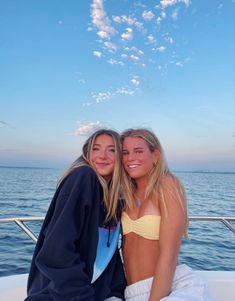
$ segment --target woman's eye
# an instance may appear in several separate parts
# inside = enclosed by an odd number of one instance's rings
[[[110,152],[115,153],[115,149],[109,149]]]

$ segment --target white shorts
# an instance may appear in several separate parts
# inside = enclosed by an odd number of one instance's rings
[[[174,276],[172,285],[171,292],[168,296],[161,299],[161,301],[213,301],[209,295],[207,286],[204,280],[200,279],[194,272],[191,268],[184,264],[181,264],[176,267],[175,275]],[[125,301],[148,301],[151,289],[153,278],[149,278],[144,280],[140,281],[126,287],[125,292]]]

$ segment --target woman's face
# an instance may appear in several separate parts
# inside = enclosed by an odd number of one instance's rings
[[[158,158],[158,151],[151,152],[145,140],[141,138],[135,137],[125,137],[123,143],[123,164],[125,169],[129,176],[136,180],[140,179],[141,178],[147,178],[154,165]]]
[[[103,176],[107,181],[110,179],[113,173],[115,164],[115,145],[112,136],[106,134],[102,134],[98,136],[97,136],[94,142],[93,148],[91,152],[91,160],[93,165],[96,169],[99,175]]]

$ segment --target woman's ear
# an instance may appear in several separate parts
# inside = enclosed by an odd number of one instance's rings
[[[159,160],[160,156],[160,151],[156,149],[152,152],[152,153],[154,164],[155,165],[156,165],[158,160]]]

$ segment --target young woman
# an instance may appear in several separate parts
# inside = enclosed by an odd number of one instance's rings
[[[201,301],[210,300],[207,294],[206,284],[196,277],[194,273],[187,265],[179,264],[178,259],[178,255],[183,235],[187,233],[187,208],[184,190],[179,180],[169,171],[161,145],[157,138],[152,131],[145,129],[131,129],[125,131],[121,136],[123,152],[123,163],[127,176],[123,181],[125,205],[122,215],[123,247],[123,256],[126,275],[128,285],[125,291],[125,300],[132,301],[169,301]]]
[[[84,301],[123,300],[123,292],[126,284],[121,259],[117,247],[118,243],[120,226],[118,221],[120,217],[120,212],[118,203],[121,171],[121,147],[119,134],[111,130],[99,130],[92,135],[83,146],[83,153],[71,166],[65,173],[59,183],[43,224],[33,257],[28,282],[28,294],[27,301],[41,300],[46,301]]]

